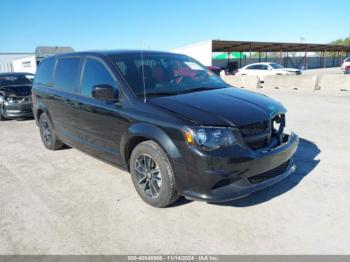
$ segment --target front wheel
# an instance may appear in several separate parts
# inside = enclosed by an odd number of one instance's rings
[[[4,121],[5,119],[3,116],[3,110],[0,106],[0,121]]]
[[[137,192],[144,201],[154,207],[165,207],[176,201],[178,197],[175,187],[175,179],[170,161],[160,146],[155,141],[145,141],[136,146],[131,155],[130,162],[130,171],[133,183]]]

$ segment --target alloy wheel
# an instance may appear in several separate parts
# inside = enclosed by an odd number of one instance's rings
[[[52,141],[52,135],[50,127],[47,120],[44,117],[41,122],[40,128],[42,136],[43,139],[46,145],[50,145]]]
[[[151,156],[146,154],[141,154],[137,159],[135,163],[135,167],[134,167],[137,180],[137,183],[143,192],[149,197],[153,198],[157,198],[160,192],[162,183],[161,174],[159,167],[155,160]]]

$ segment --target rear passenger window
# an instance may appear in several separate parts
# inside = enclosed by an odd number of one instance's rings
[[[44,60],[39,64],[38,69],[35,76],[34,82],[37,83],[44,85],[48,85],[52,84],[52,76],[55,59],[48,59]]]
[[[88,58],[85,63],[83,73],[82,83],[81,86],[81,94],[86,96],[90,96],[91,98],[92,88],[96,85],[109,85],[116,89],[116,85],[115,81],[107,69],[102,63],[95,59],[92,59]]]
[[[252,70],[256,70],[260,69],[259,66],[260,65],[253,65],[248,67],[245,69]]]
[[[77,92],[78,87],[80,78],[80,58],[62,58],[58,60],[55,72],[55,88],[56,88],[63,91],[70,92]]]

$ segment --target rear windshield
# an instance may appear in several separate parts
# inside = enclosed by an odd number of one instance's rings
[[[184,55],[161,53],[139,52],[141,53],[134,53],[118,55],[111,55],[110,58],[136,96],[142,96],[145,94],[148,96],[160,96],[173,95],[204,90],[222,88],[227,87],[227,84],[204,66],[193,59]]]
[[[276,63],[271,63],[270,66],[275,69],[280,69],[285,68],[281,65]]]
[[[33,75],[27,74],[29,75],[24,74],[22,75],[1,75],[0,78],[0,87],[20,86],[27,85],[31,85],[33,80]]]

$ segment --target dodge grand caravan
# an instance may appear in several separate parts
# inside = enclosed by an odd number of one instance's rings
[[[47,149],[56,150],[66,144],[129,171],[136,191],[144,201],[153,206],[164,207],[174,202],[181,195],[189,199],[216,202],[226,201],[245,196],[274,184],[291,174],[295,169],[292,159],[298,144],[298,138],[294,133],[286,131],[286,109],[278,102],[266,96],[230,86],[200,63],[188,56],[164,52],[144,51],[107,51],[103,52],[84,52],[56,55],[42,61],[35,76],[32,93],[33,99],[33,110],[43,143]]]

